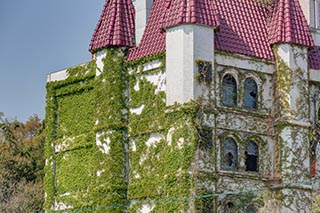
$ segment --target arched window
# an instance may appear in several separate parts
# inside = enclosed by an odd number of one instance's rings
[[[224,142],[223,159],[223,164],[222,164],[224,169],[235,169],[237,166],[237,162],[238,154],[237,145],[235,141],[231,138],[226,138]]]
[[[245,80],[244,85],[244,107],[248,109],[256,109],[257,107],[257,85],[255,81],[251,78],[249,78]]]
[[[223,86],[222,84],[223,90],[222,95],[223,100],[223,104],[227,106],[236,106],[237,104],[237,85],[236,81],[231,74],[226,74],[223,79]]]
[[[259,160],[258,146],[255,142],[251,141],[249,141],[246,147],[245,156],[246,154],[246,159],[245,163],[246,167],[246,171],[258,171],[258,158]]]

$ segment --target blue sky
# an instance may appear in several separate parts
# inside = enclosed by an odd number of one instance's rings
[[[91,57],[88,48],[92,34],[101,13],[105,0],[29,0],[25,1],[17,0],[0,0],[0,112],[3,112],[7,118],[23,121],[27,120],[32,115],[37,114],[42,120],[45,115],[45,93],[46,75],[50,72],[56,71],[91,60]]]

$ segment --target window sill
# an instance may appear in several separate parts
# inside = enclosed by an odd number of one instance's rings
[[[239,114],[251,115],[259,117],[265,117],[270,116],[270,113],[263,111],[261,111],[258,109],[253,110],[242,108],[238,106],[233,106],[235,107],[229,106],[218,106],[217,109],[219,111],[227,112],[231,113],[230,112],[234,113]]]
[[[218,176],[224,176],[240,178],[247,178],[251,179],[260,180],[262,179],[262,175],[258,172],[249,172],[234,170],[221,170],[218,172]]]

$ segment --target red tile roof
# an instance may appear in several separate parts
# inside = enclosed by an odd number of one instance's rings
[[[320,46],[316,46],[314,49],[309,52],[309,64],[310,68],[320,70]]]
[[[312,47],[314,46],[313,41],[307,22],[305,18],[302,10],[298,1],[299,0],[278,0],[274,1],[273,10],[270,17],[268,23],[267,27],[268,31],[268,39],[270,44],[281,43],[290,43],[299,44]]]
[[[165,33],[162,29],[162,21],[164,17],[165,13],[164,12],[166,8],[165,7],[165,2],[169,0],[155,0],[153,4],[152,8],[146,27],[140,43],[139,46],[134,48],[130,49],[127,59],[129,61],[145,56],[150,55],[164,51],[165,51],[165,43],[166,45],[165,37]]]
[[[266,18],[267,14],[267,9],[255,0],[217,0],[216,2],[218,10],[218,14],[220,22],[220,31],[215,33],[215,48],[218,50],[233,52],[250,56],[253,56],[269,60],[274,60],[273,52],[267,40]]]
[[[89,50],[90,52],[94,52],[101,48],[109,46],[125,46],[130,47],[134,46],[135,24],[135,12],[134,7],[131,0],[106,0],[103,10],[94,32],[90,43]]]
[[[215,49],[228,52],[237,53],[269,60],[274,62],[274,57],[271,46],[272,44],[281,42],[299,44],[307,46],[313,46],[313,42],[300,6],[297,0],[275,0],[276,3],[269,5],[258,3],[258,0],[206,0],[199,2],[195,0],[155,0],[142,40],[138,47],[130,49],[127,59],[129,61],[134,60],[149,55],[165,51],[165,33],[160,29],[165,26],[174,26],[183,23],[190,23],[205,24],[211,26],[215,26],[219,23],[219,30],[215,32]],[[211,12],[207,10],[200,12],[198,11],[206,9],[203,7],[212,7]],[[210,19],[208,15],[216,17]],[[188,1],[189,7],[185,6]],[[199,15],[203,13],[203,16]]]
[[[212,0],[167,0],[165,6],[165,15],[163,20],[163,28],[171,27],[174,26],[187,23],[198,24],[210,26],[218,26],[217,19],[216,11]]]

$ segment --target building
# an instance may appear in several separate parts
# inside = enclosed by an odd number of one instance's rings
[[[46,119],[46,159],[45,182],[46,200],[45,207],[47,211],[118,212],[231,212],[241,209],[246,212],[310,212],[316,205],[314,201],[319,190],[318,181],[320,174],[320,128],[320,0],[314,0],[151,0],[107,0],[89,46],[93,61],[48,75]]]

